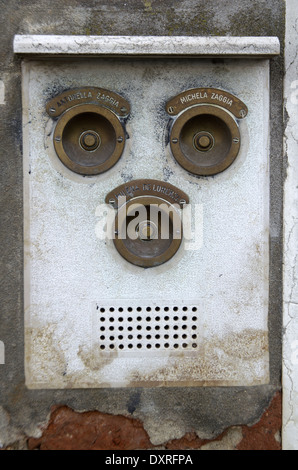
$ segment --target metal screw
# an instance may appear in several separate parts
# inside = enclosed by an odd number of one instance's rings
[[[127,111],[126,107],[123,107],[119,110],[123,113],[126,113]]]
[[[113,206],[115,205],[115,199],[110,199],[109,202],[110,205]]]
[[[172,143],[178,143],[178,139],[177,138],[173,138],[172,141]]]
[[[122,138],[121,136],[117,138],[117,142],[120,143],[124,142],[123,141],[123,136]]]
[[[239,138],[233,138],[233,142],[235,143],[239,143]]]
[[[56,112],[56,109],[53,107],[52,106],[49,110],[52,114]]]
[[[174,111],[174,107],[172,106],[171,105],[168,109],[168,113],[172,114]]]
[[[60,142],[61,141],[61,137],[57,137],[59,136],[55,137],[55,141]]]

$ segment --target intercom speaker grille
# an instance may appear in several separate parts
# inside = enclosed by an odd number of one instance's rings
[[[198,353],[201,333],[199,313],[199,307],[193,304],[155,305],[142,303],[125,305],[106,304],[98,303],[95,310],[93,329],[93,339],[100,353],[114,355],[117,351],[117,356],[133,355],[138,357],[147,356],[157,356],[166,354],[175,355]]]

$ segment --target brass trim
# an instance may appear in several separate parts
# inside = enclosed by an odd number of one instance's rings
[[[94,104],[94,105],[107,107],[120,117],[126,117],[130,112],[130,106],[129,102],[115,92],[106,89],[95,87],[81,87],[79,88],[69,89],[51,99],[46,106],[47,113],[53,118],[60,116],[64,112],[68,109],[81,104]]]
[[[192,174],[205,176],[212,175],[222,172],[231,165],[239,153],[240,147],[240,132],[236,121],[228,112],[218,106],[201,104],[189,108],[179,115],[173,124],[170,133],[170,145],[172,153],[177,162],[185,169]],[[228,128],[230,135],[230,148],[227,154],[224,154],[219,162],[213,165],[208,164],[209,153],[211,149],[206,152],[200,152],[198,149],[198,157],[204,155],[206,159],[206,164],[198,163],[194,163],[182,148],[184,143],[181,137],[181,133],[184,127],[191,119],[205,114],[213,116],[220,119]],[[212,147],[216,150],[216,141]],[[219,159],[220,157],[220,148],[218,148]],[[193,139],[194,135],[190,138]]]
[[[188,107],[200,104],[208,104],[217,105],[230,111],[236,118],[241,119],[245,117],[248,113],[248,107],[238,98],[225,90],[214,88],[196,88],[194,89],[190,89],[183,92],[170,99],[166,104],[165,108],[167,113],[172,116],[176,116],[182,111],[188,108]]]
[[[79,174],[86,175],[94,175],[102,173],[114,166],[121,156],[123,152],[125,144],[125,131],[118,117],[110,110],[104,107],[92,104],[82,104],[73,107],[64,112],[58,121],[54,131],[53,141],[55,150],[62,163],[71,170]],[[72,155],[78,155],[76,154],[82,150],[78,137],[78,142],[74,142],[73,145],[74,151],[66,153],[64,134],[67,124],[69,124],[72,119],[84,113],[91,113],[102,117],[108,121],[110,126],[112,126],[114,134],[114,141],[107,147],[109,153],[106,158],[102,163],[93,165],[86,165],[76,162],[72,159]],[[96,149],[92,152],[86,151],[86,154],[91,154],[96,155]],[[102,151],[101,143],[98,147],[98,151]]]
[[[111,191],[106,195],[105,202],[112,205],[116,209],[118,206],[119,199],[122,195],[127,200],[140,196],[149,195],[165,199],[167,201],[171,204],[178,203],[182,208],[184,204],[189,204],[189,198],[187,194],[170,183],[152,179],[136,179],[120,185]]]

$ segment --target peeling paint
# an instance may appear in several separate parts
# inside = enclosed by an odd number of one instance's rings
[[[140,420],[117,415],[110,415],[94,411],[78,413],[65,406],[53,407],[49,421],[40,438],[28,438],[28,449],[51,450],[130,450],[134,449],[183,450],[197,449],[204,450],[280,450],[281,406],[281,395],[277,393],[259,421],[251,426],[232,426],[213,439],[202,439],[194,432],[189,432],[180,438],[170,440],[154,446]]]

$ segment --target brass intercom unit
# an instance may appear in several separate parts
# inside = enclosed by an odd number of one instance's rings
[[[128,102],[116,93],[104,89],[93,87],[82,88],[69,90],[55,97],[48,102],[46,108],[48,114],[53,118],[58,118],[53,137],[54,144],[56,152],[61,161],[71,170],[82,175],[94,175],[102,173],[114,166],[121,156],[125,145],[126,135],[124,121],[130,113],[130,106]]]
[[[174,117],[170,132],[170,143],[173,156],[180,165],[188,171],[196,175],[213,175],[222,171],[229,167],[238,155],[241,143],[240,133],[237,120],[245,117],[248,111],[246,105],[236,97],[224,90],[209,88],[198,88],[185,91],[168,101],[166,105],[166,110],[169,115]]]
[[[166,262],[172,258],[180,247],[183,235],[182,219],[179,212],[190,201],[186,194],[171,184],[156,180],[146,179],[131,181],[116,188],[107,195],[105,201],[117,210],[114,229],[115,233],[114,244],[118,252],[129,262],[140,267],[155,267]]]

